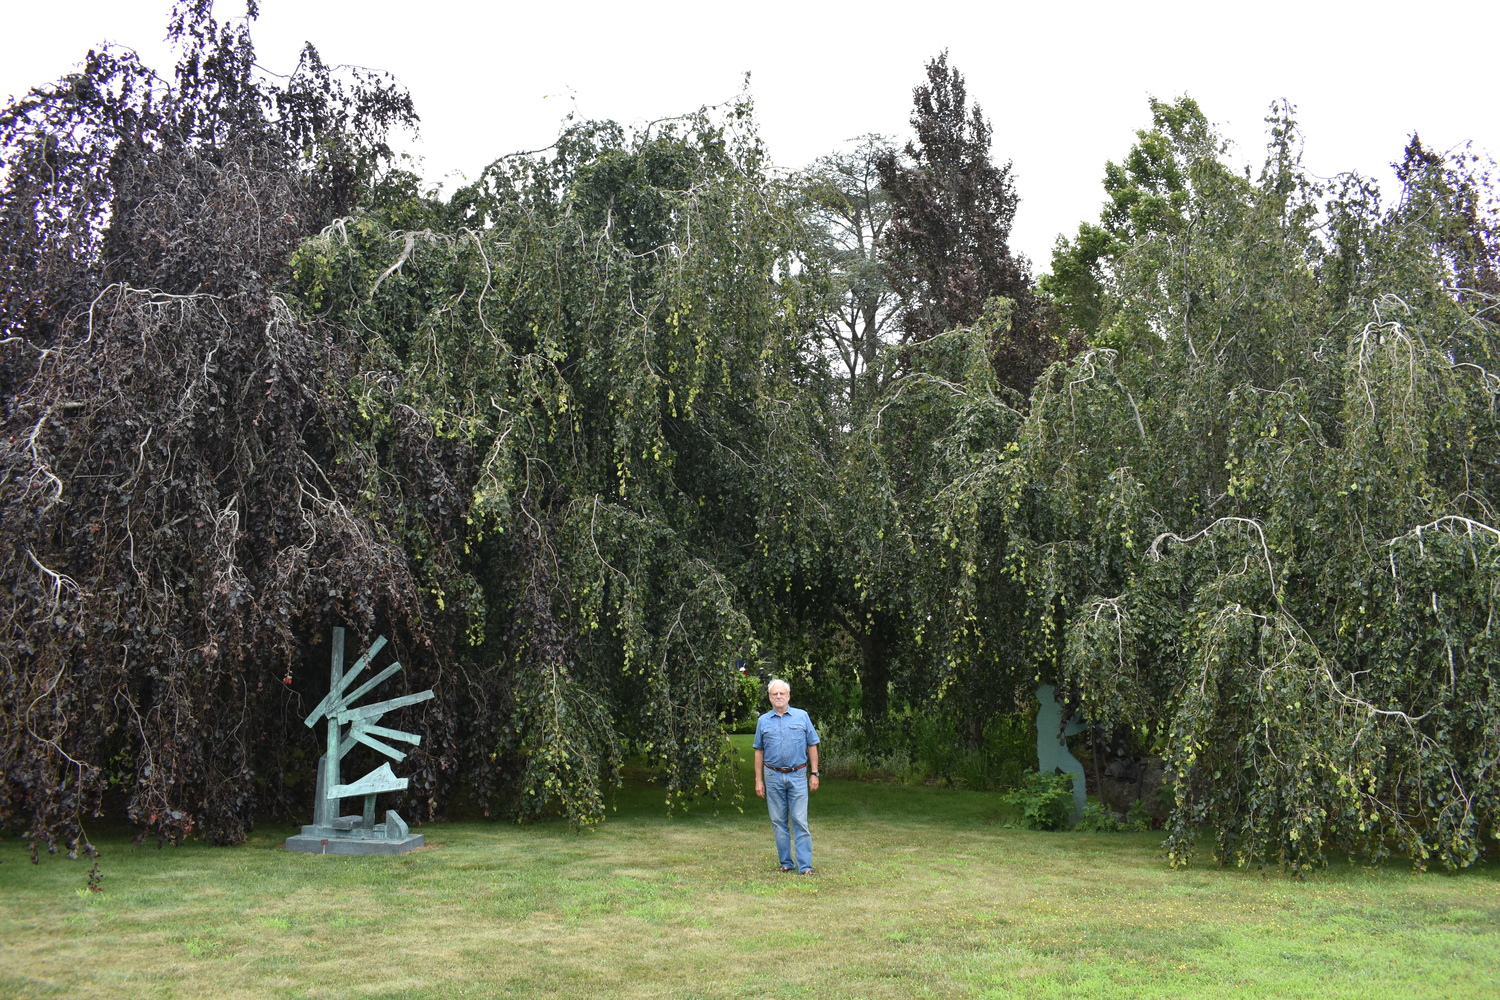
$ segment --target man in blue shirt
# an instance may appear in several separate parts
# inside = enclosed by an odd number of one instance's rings
[[[786,681],[773,677],[767,689],[772,709],[759,717],[753,742],[756,795],[767,800],[782,872],[797,871],[804,875],[813,875],[811,839],[808,824],[808,795],[819,788],[818,749],[819,737],[807,713],[790,705],[790,687]]]

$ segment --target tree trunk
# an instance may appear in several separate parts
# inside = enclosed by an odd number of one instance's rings
[[[861,687],[861,709],[864,721],[868,724],[884,718],[888,710],[888,687],[889,675],[887,659],[887,644],[881,629],[877,626],[864,633],[856,632],[855,636],[861,648],[862,658],[859,676]]]
[[[860,627],[835,605],[830,608],[833,615],[860,647],[861,659],[858,675],[861,687],[861,712],[866,726],[884,718],[888,711],[888,695],[889,673],[887,657],[887,634],[880,624],[868,616],[864,620],[866,628]]]

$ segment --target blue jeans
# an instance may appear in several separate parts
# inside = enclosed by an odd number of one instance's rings
[[[768,808],[773,827],[780,865],[804,872],[812,867],[812,850],[808,819],[808,800],[807,769],[790,773],[782,773],[767,769],[764,773]],[[795,838],[795,856],[791,852]]]

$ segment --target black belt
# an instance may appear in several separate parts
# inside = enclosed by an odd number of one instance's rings
[[[793,773],[807,767],[807,762],[793,767],[779,767],[767,764],[765,767],[771,770],[781,773]]]

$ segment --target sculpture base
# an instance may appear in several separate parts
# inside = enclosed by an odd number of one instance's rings
[[[337,819],[331,826],[304,825],[301,833],[287,838],[284,847],[289,851],[319,854],[352,855],[399,854],[408,852],[424,845],[425,835],[409,833],[405,823],[397,818],[394,823],[380,823],[364,829],[361,816],[345,816]],[[395,815],[388,812],[388,818]]]
[[[425,839],[422,834],[412,834],[401,840],[354,839],[344,835],[309,834],[305,833],[286,838],[285,848],[290,851],[319,854],[348,855],[401,854],[423,846]]]

